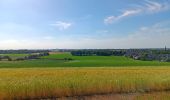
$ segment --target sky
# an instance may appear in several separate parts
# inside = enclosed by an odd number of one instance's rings
[[[170,47],[170,0],[0,0],[0,49],[118,49],[141,48],[164,48],[166,44],[169,49]]]

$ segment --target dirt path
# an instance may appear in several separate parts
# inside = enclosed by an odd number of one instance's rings
[[[83,96],[67,97],[59,98],[54,100],[170,100],[170,92],[153,92],[151,93],[136,93],[120,94],[105,94],[97,95]]]

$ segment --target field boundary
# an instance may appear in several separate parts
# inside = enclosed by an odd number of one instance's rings
[[[163,90],[155,90],[140,92],[120,92],[122,93],[117,92],[103,93],[90,94],[82,95],[68,96],[60,97],[56,97],[42,98],[33,98],[33,100],[42,99],[50,99],[54,100],[52,99],[59,100],[61,99],[62,100],[64,99],[65,100],[73,100],[71,99],[76,100],[74,99],[78,100],[76,99],[80,100],[91,97],[104,96],[114,96],[112,97],[117,96],[136,96],[150,94],[165,93],[170,93],[170,89],[167,89]]]

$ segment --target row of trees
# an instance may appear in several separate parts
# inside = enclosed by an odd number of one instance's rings
[[[76,51],[71,51],[71,54],[75,56],[113,56],[111,55],[118,56],[123,56],[126,52],[122,50],[116,50],[118,51],[114,50],[116,51],[110,50],[78,50]]]
[[[43,56],[48,56],[50,54],[47,52],[43,53],[33,54],[31,54],[27,56],[23,57],[15,58],[17,59],[12,59],[12,57],[8,56],[0,56],[0,61],[3,60],[14,61],[12,60],[16,61],[29,60],[34,59],[38,59]]]
[[[0,50],[0,54],[26,54],[39,53],[50,52],[50,50]]]
[[[4,59],[9,60],[7,61],[12,61],[12,58],[8,56],[0,56],[0,61]]]
[[[170,54],[170,50],[152,50],[152,53],[155,54]]]
[[[43,56],[49,56],[49,53],[47,52],[43,53],[33,54],[23,57],[17,58],[16,61],[25,60],[38,59]]]

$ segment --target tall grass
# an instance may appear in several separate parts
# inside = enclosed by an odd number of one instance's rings
[[[151,67],[144,67],[138,68],[132,67],[122,68],[117,67],[115,68],[60,68],[35,68],[5,69],[1,69],[0,72],[0,99],[29,99],[52,98],[70,96],[75,96],[88,95],[108,93],[127,93],[146,92],[151,91],[149,92],[156,91],[166,91],[170,89],[170,68],[166,67],[159,67],[155,68]]]

